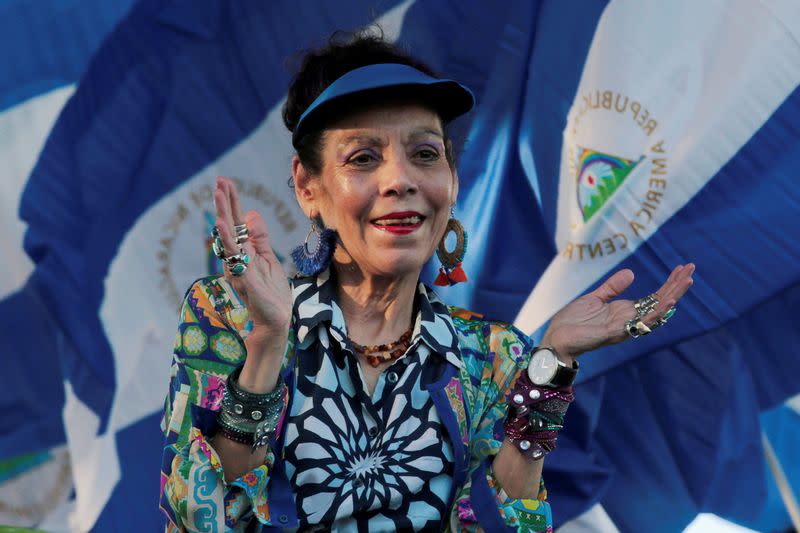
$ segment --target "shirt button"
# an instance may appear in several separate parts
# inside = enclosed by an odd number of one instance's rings
[[[285,523],[288,522],[288,516],[285,514],[283,514],[279,516],[279,520],[281,523]]]
[[[398,380],[398,375],[394,372],[389,372],[387,376],[387,381],[391,384],[395,384]]]
[[[354,481],[354,487],[356,487],[357,488],[362,486],[363,484],[363,480],[360,478],[356,478]]]
[[[378,428],[376,427],[370,427],[368,431],[369,436],[373,438],[377,436],[379,432]]]

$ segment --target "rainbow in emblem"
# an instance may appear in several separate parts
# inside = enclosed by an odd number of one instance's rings
[[[585,148],[577,147],[577,197],[578,205],[582,213],[584,222],[588,222],[594,214],[598,212],[619,187],[630,173],[644,158],[644,155],[637,160],[631,160]]]

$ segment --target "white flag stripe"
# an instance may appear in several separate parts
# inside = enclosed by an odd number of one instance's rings
[[[46,93],[6,110],[0,114],[0,161],[4,161],[0,179],[0,246],[2,261],[0,265],[0,299],[17,289],[25,280],[33,270],[33,264],[23,250],[22,245],[24,233],[26,227],[18,217],[20,198],[26,182],[37,160],[46,139],[58,115],[66,102],[74,91],[74,86],[68,86]]]

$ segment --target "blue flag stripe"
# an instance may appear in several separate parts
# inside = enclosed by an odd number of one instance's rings
[[[32,97],[58,87],[73,83],[80,78],[90,58],[110,29],[119,21],[132,5],[133,0],[84,0],[79,2],[55,0],[44,0],[33,2],[22,0],[7,0],[0,8],[0,63],[3,67],[0,71],[0,112]]]

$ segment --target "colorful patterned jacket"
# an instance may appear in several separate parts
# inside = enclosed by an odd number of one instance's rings
[[[296,528],[297,518],[292,492],[282,463],[280,429],[272,447],[268,450],[264,464],[230,482],[225,481],[219,458],[209,441],[216,429],[216,414],[219,409],[227,375],[245,360],[244,340],[252,326],[245,307],[229,283],[222,276],[199,279],[188,289],[181,310],[162,427],[165,437],[161,478],[161,507],[167,518],[165,531],[251,531]],[[460,370],[448,364],[449,379],[441,379],[442,388],[429,390],[455,451],[454,498],[445,529],[451,531],[552,531],[552,517],[542,481],[537,500],[507,499],[491,473],[491,461],[501,448],[506,402],[505,393],[526,366],[533,346],[529,338],[509,324],[485,320],[479,315],[451,306],[449,317],[457,333],[462,365]],[[297,332],[292,329],[284,362],[283,377],[289,388],[287,403],[291,401],[294,342]]]

